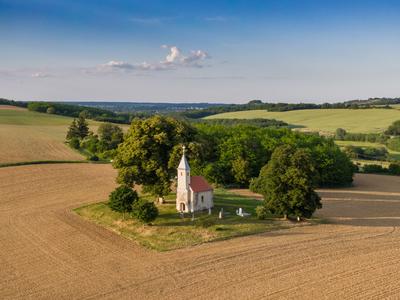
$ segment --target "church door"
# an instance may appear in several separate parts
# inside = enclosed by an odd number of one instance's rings
[[[186,204],[182,203],[180,205],[180,211],[184,212],[185,210],[185,205]]]

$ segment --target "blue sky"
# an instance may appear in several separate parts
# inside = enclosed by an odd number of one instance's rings
[[[400,3],[396,1],[314,1],[308,0],[222,1],[139,1],[115,0],[111,1],[35,0],[0,0],[0,96],[20,100],[83,100],[156,101],[246,102],[250,99],[293,102],[306,101],[320,102],[380,96],[395,97],[400,95]]]

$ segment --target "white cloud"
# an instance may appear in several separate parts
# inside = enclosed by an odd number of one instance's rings
[[[41,72],[37,72],[32,74],[31,73],[31,77],[36,78],[46,78],[51,77],[51,75],[47,73]]]
[[[182,57],[182,55],[180,49],[175,46],[171,46],[170,48],[169,46],[170,52],[166,57],[165,61],[168,63],[174,63]],[[166,48],[164,44],[163,48]]]
[[[158,62],[152,63],[144,62],[137,64],[128,63],[128,62],[112,60],[106,63],[99,66],[98,70],[102,72],[106,71],[125,71],[125,72],[137,70],[145,71],[149,71],[168,70],[184,67],[200,68],[204,66],[203,63],[204,60],[211,58],[209,54],[202,50],[192,50],[188,55],[184,55],[180,49],[176,46],[162,45],[161,48],[170,50],[165,59]]]
[[[125,70],[132,70],[136,69],[136,66],[122,61],[116,61],[112,60],[102,66],[106,67],[118,69]]]

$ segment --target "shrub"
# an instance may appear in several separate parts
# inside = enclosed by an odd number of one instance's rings
[[[400,175],[400,163],[391,163],[389,166],[388,171],[391,175]]]
[[[47,108],[46,113],[49,114],[55,114],[56,112],[55,108],[51,106]]]
[[[347,133],[345,129],[339,128],[337,128],[335,134],[335,139],[338,140],[344,140],[346,136]]]
[[[78,138],[74,137],[70,139],[69,144],[72,148],[77,149],[81,148],[80,147],[80,142]]]
[[[249,187],[250,191],[254,192],[255,193],[261,193],[262,191],[261,183],[262,185],[262,183],[258,176],[257,178],[253,178],[250,180],[250,184]]]
[[[141,200],[135,202],[132,207],[133,209],[133,213],[136,218],[143,223],[149,223],[153,221],[157,218],[159,213],[157,208],[153,202],[150,202],[143,199],[139,199]]]
[[[99,161],[99,157],[96,155],[91,155],[89,158],[90,161]]]
[[[400,135],[400,120],[393,122],[386,131],[385,134],[390,135],[396,136]]]
[[[367,165],[364,165],[363,168],[364,173],[384,173],[388,170],[379,165],[375,164],[371,164]]]
[[[266,207],[264,206],[257,206],[256,209],[256,214],[257,218],[261,220],[265,220],[270,214]]]
[[[396,137],[396,138],[389,139],[387,142],[387,147],[392,150],[396,151],[400,151],[400,137]]]
[[[123,213],[132,211],[132,205],[136,202],[138,201],[138,196],[136,191],[129,187],[125,185],[124,185],[117,187],[109,196],[109,207],[114,211],[123,212]]]

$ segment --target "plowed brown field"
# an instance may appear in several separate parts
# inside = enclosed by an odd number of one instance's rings
[[[108,165],[70,164],[66,165],[42,165],[7,168],[0,169],[0,299],[28,298],[35,299],[96,299],[100,298],[163,299],[283,299],[337,299],[400,298],[400,233],[398,229],[400,213],[400,178],[368,175],[357,175],[355,189],[331,191],[322,191],[324,207],[318,214],[331,220],[331,224],[300,227],[198,246],[175,251],[160,253],[145,249],[113,233],[80,219],[70,209],[88,203],[104,200],[114,186],[115,171]]]
[[[17,107],[0,105],[0,163],[9,163],[33,161],[46,160],[54,160],[58,161],[63,160],[84,160],[84,157],[64,144],[65,138],[71,118],[32,112],[23,108]]]

